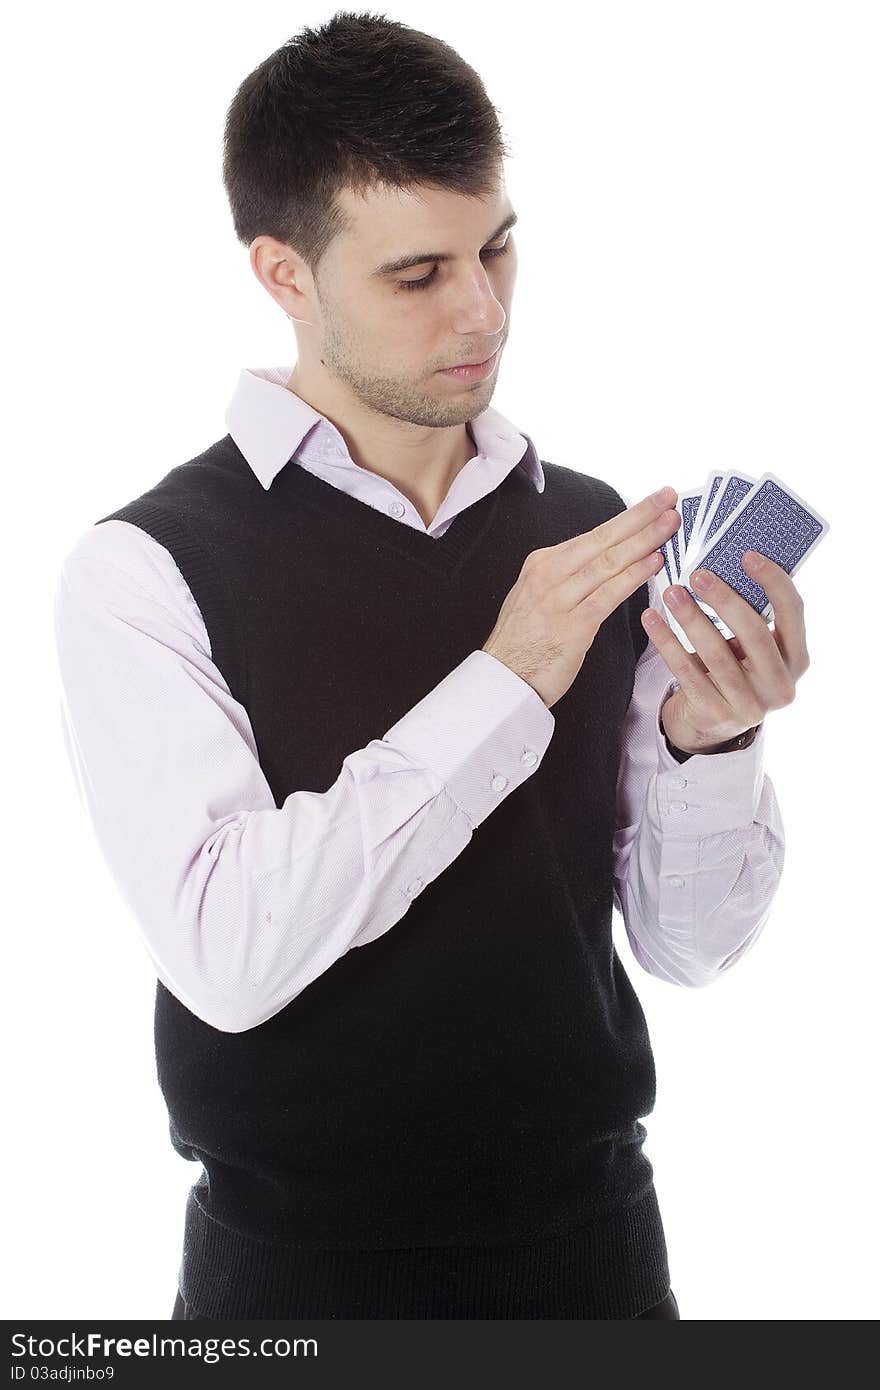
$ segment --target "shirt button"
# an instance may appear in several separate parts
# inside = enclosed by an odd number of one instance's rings
[[[677,814],[684,812],[687,808],[687,802],[671,802],[668,809],[670,813]]]
[[[491,785],[493,790],[498,791],[504,790],[508,784],[508,779],[501,774],[497,774],[492,779]]]
[[[399,502],[396,501],[391,503],[388,510],[394,516],[400,516],[404,513],[405,507]]]
[[[668,881],[671,887],[680,888],[684,886],[684,878],[677,876],[672,876]]]
[[[422,878],[418,877],[408,885],[406,890],[407,894],[413,896],[419,892],[424,885]]]
[[[524,749],[521,755],[521,762],[527,766],[531,766],[535,764],[537,760],[537,755],[532,749]]]
[[[681,776],[674,776],[670,778],[670,785],[676,788],[682,788],[686,787],[687,783],[686,779]]]

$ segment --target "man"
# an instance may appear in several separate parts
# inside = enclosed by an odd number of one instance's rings
[[[600,478],[540,459],[531,440],[490,406],[508,333],[517,262],[497,124],[476,74],[442,42],[382,18],[344,14],[276,52],[242,83],[227,117],[224,175],[237,231],[260,283],[297,326],[296,368],[242,372],[223,438],[87,530],[65,562],[55,606],[69,753],[109,864],[138,920],[157,972],[156,1057],[175,1150],[203,1168],[189,1196],[175,1317],[679,1317],[641,1117],[653,1109],[656,1076],[643,1012],[610,937],[615,900],[640,965],[676,985],[708,985],[755,942],[782,871],[782,825],[771,784],[760,770],[766,711],[787,705],[807,660],[801,602],[788,576],[769,561],[760,576],[777,613],[775,634],[720,580],[710,600],[739,636],[729,645],[693,603],[680,619],[698,654],[689,656],[662,620],[649,630],[661,544],[679,525],[670,488],[631,507]],[[714,846],[741,839],[744,870],[732,891]],[[684,817],[699,855],[670,877]],[[700,873],[702,902],[718,901],[711,929],[694,919],[693,879]]]

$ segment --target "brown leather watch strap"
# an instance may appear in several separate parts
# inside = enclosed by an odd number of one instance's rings
[[[740,750],[751,746],[754,741],[761,726],[760,724],[750,729],[743,731],[739,734],[718,747],[712,750],[712,754]],[[682,763],[694,755],[676,748],[670,741],[664,730],[664,736],[667,748],[677,762]]]

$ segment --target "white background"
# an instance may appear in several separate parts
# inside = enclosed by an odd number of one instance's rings
[[[514,151],[506,167],[520,262],[508,343],[493,404],[533,437],[542,457],[601,476],[634,499],[668,482],[681,491],[701,484],[710,468],[775,472],[831,522],[831,532],[795,579],[805,599],[811,665],[791,706],[768,715],[765,768],[778,794],[789,845],[781,885],[761,941],[719,984],[696,992],[658,982],[638,967],[615,915],[617,948],[645,1007],[655,1052],[659,1091],[646,1142],[666,1227],[672,1279],[683,1319],[872,1319],[877,1317],[877,706],[875,690],[878,425],[878,7],[859,3],[545,3],[538,8],[401,2],[385,13],[445,38],[481,73]],[[152,1020],[155,979],[136,924],[118,896],[84,815],[62,745],[51,601],[61,559],[81,530],[226,433],[222,414],[241,367],[295,362],[294,329],[256,279],[234,234],[219,171],[224,110],[243,77],[292,33],[330,18],[331,5],[153,5],[45,4],[7,19],[4,70],[5,640],[5,977],[4,1316],[27,1318],[168,1318],[180,1260],[185,1196],[201,1169],[173,1152],[154,1070]]]

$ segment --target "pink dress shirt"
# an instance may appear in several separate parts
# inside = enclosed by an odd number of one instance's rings
[[[391,728],[347,755],[330,790],[295,789],[278,809],[260,766],[249,719],[212,661],[208,634],[191,592],[167,550],[133,524],[118,519],[87,527],[62,562],[55,592],[54,622],[61,681],[61,726],[66,752],[106,863],[134,918],[160,980],[196,1015],[224,1031],[243,1031],[275,1015],[344,953],[391,930],[409,908],[408,884],[429,884],[454,860],[493,809],[538,769],[555,728],[554,716],[534,689],[495,657],[475,649]],[[623,729],[614,841],[614,895],[634,956],[649,974],[680,986],[710,984],[754,943],[768,918],[784,860],[784,832],[775,792],[763,769],[764,725],[749,749],[674,760],[658,724],[661,704],[678,684],[650,641],[637,665],[634,691]],[[336,426],[285,387],[293,368],[243,369],[226,412],[226,426],[264,488],[290,460],[375,508],[438,538],[458,513],[498,486],[512,467],[523,466],[540,494],[544,473],[525,436],[491,407],[468,423],[479,453],[458,473],[430,527],[393,483],[354,463]],[[648,583],[652,606],[664,611],[655,579]]]

